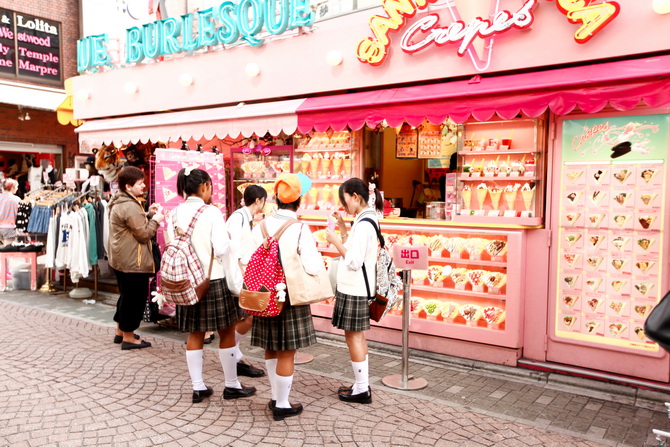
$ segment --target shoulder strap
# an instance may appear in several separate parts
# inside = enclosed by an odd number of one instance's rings
[[[381,247],[384,248],[385,244],[384,238],[383,237],[378,226],[373,219],[369,218],[364,218],[359,221],[361,222],[366,221],[370,223],[371,223],[375,230]]]
[[[290,226],[295,223],[300,223],[300,221],[296,219],[289,219],[274,233],[273,238],[278,241],[286,229]],[[265,219],[260,222],[261,231],[264,239],[266,239],[270,236],[267,230],[266,223]]]
[[[204,211],[207,206],[208,205],[202,205],[197,211],[193,217],[191,222],[190,222],[189,226],[186,231],[185,235],[189,237],[190,237],[194,229],[195,224],[197,220]]]

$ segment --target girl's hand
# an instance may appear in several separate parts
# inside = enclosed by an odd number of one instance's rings
[[[339,239],[338,235],[332,230],[327,230],[325,236],[327,241],[332,244],[333,243],[336,241],[340,240]]]

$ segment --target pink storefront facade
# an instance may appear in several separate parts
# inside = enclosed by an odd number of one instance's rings
[[[670,209],[665,192],[669,176],[670,50],[666,38],[670,17],[661,2],[622,0],[581,7],[571,1],[502,1],[452,2],[447,5],[400,2],[324,20],[265,41],[262,46],[213,47],[193,54],[85,73],[73,80],[75,117],[85,121],[79,132],[82,148],[167,138],[198,141],[213,138],[240,138],[252,135],[336,131],[442,123],[449,118],[472,134],[489,132],[486,122],[533,122],[538,166],[532,184],[537,186],[534,211],[507,220],[476,212],[459,214],[451,222],[422,219],[387,219],[389,231],[464,238],[502,238],[508,246],[506,256],[454,259],[453,267],[479,262],[479,268],[507,275],[504,293],[497,297],[469,288],[455,293],[471,297],[483,308],[497,306],[507,311],[504,323],[457,324],[446,317],[431,318],[424,313],[413,320],[410,344],[414,348],[496,363],[567,369],[659,382],[670,382],[670,362],[666,353],[644,337],[643,320],[668,289]],[[400,344],[400,319],[392,315],[370,331],[371,340]],[[332,333],[325,304],[313,306],[317,329]],[[458,151],[463,165],[482,157],[460,141]],[[469,185],[474,174],[460,171],[459,185]],[[510,154],[491,151],[496,163]],[[324,219],[305,218],[318,227]],[[482,177],[481,182],[494,183],[499,173],[493,178]],[[460,201],[466,188],[456,187]],[[450,263],[434,254],[434,262]]]

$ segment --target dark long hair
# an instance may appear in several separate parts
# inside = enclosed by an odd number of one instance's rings
[[[180,196],[183,197],[189,196],[197,194],[201,185],[207,183],[211,183],[211,176],[205,171],[197,168],[191,170],[188,176],[185,173],[185,169],[183,168],[178,172],[177,185],[177,191]]]
[[[345,208],[346,208],[344,197],[344,192],[350,195],[357,194],[367,203],[369,199],[369,185],[359,178],[350,178],[341,185],[338,192],[340,201]],[[376,187],[374,191],[375,197],[375,209],[380,212],[383,212],[383,200],[381,194]]]

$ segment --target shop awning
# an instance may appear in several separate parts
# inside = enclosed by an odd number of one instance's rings
[[[51,88],[0,80],[0,103],[10,104],[28,108],[51,111],[55,111],[60,104],[64,101],[66,97],[65,90]]]
[[[618,110],[629,110],[643,103],[652,107],[670,105],[670,55],[650,58],[559,69],[512,75],[475,77],[469,80],[312,98],[308,98],[298,109],[298,129],[303,132],[311,130],[324,131],[330,128],[336,131],[348,128],[356,130],[366,125],[373,127],[385,120],[389,126],[396,127],[405,122],[418,127],[426,118],[433,124],[443,123],[447,117],[461,124],[471,117],[483,122],[497,115],[504,119],[510,119],[522,112],[531,117],[538,117],[548,109],[561,116],[577,109],[593,114],[609,105]]]
[[[165,142],[178,140],[223,138],[228,137],[249,137],[254,134],[262,136],[269,132],[272,136],[281,133],[292,134],[297,130],[297,119],[296,110],[304,100],[294,100],[233,106],[179,112],[175,112],[87,121],[75,130],[79,135],[80,144],[92,147],[97,145],[116,143],[124,144],[150,141],[155,142],[160,141]]]

